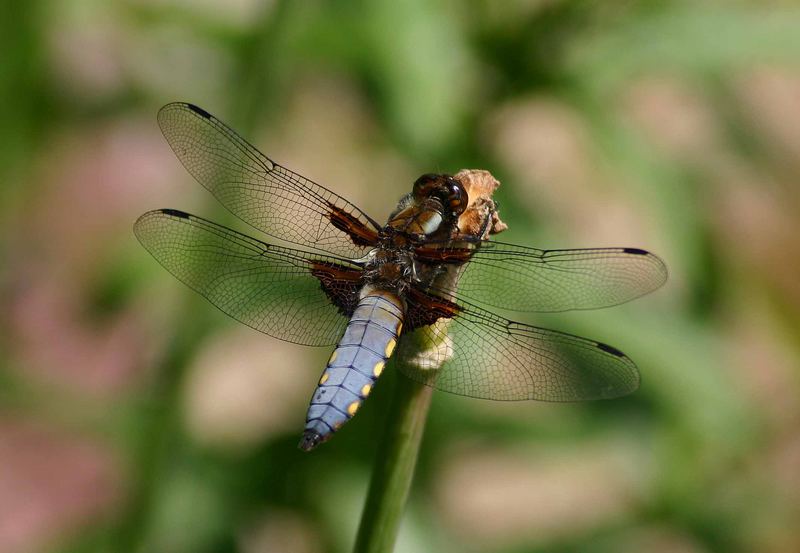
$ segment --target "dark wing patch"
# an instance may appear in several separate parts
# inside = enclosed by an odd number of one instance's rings
[[[255,228],[274,237],[340,257],[354,259],[362,257],[376,240],[379,225],[358,208],[340,196],[272,161],[218,119],[196,106],[184,103],[171,103],[159,110],[158,121],[163,133],[176,155],[189,172],[230,211]]]
[[[597,342],[596,347],[603,351],[615,356],[620,357],[625,357],[621,351],[614,347],[603,343]]]
[[[317,262],[312,264],[311,274],[317,278],[331,302],[338,308],[340,313],[349,318],[353,313],[358,303],[359,293],[363,285],[362,279],[363,271],[350,268],[338,264]]]
[[[407,297],[407,308],[405,320],[405,328],[407,332],[425,326],[430,325],[441,319],[449,319],[457,315],[460,310],[459,306],[452,302],[434,295],[428,294],[415,288],[411,288],[408,292]]]
[[[328,217],[332,225],[336,228],[347,234],[352,242],[357,246],[366,247],[374,246],[377,242],[378,238],[377,232],[372,228],[365,225],[358,218],[341,208],[329,203],[329,212]]]
[[[415,254],[418,260],[428,264],[461,264],[469,261],[476,250],[475,248],[447,247],[439,247],[422,246],[414,248]]]
[[[191,104],[187,103],[186,106],[192,111],[204,118],[209,119],[212,117],[211,114],[206,111],[198,106]]]
[[[188,213],[175,209],[170,209],[168,208],[160,210],[163,214],[175,217],[180,218],[188,219],[190,217]]]
[[[295,343],[314,346],[332,345],[338,341],[348,323],[347,306],[357,301],[359,286],[355,279],[361,268],[345,260],[268,244],[190,214],[173,209],[152,211],[144,214],[135,223],[134,232],[141,243],[166,269],[228,315],[253,328],[276,338]]]
[[[637,248],[623,248],[623,252],[635,255],[641,255],[645,256],[650,255],[648,254],[650,253],[645,250]]]

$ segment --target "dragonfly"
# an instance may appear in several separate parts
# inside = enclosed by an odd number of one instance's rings
[[[299,449],[310,451],[333,436],[354,415],[370,393],[395,350],[408,361],[396,364],[404,376],[446,392],[483,399],[564,402],[616,398],[637,390],[640,380],[637,366],[617,348],[597,341],[510,320],[494,311],[551,312],[608,307],[632,300],[658,288],[667,280],[667,269],[661,258],[640,248],[540,249],[485,239],[489,221],[497,218],[496,206],[489,201],[486,222],[476,234],[460,231],[458,222],[470,205],[470,194],[461,175],[427,174],[417,179],[383,226],[337,193],[271,160],[216,117],[193,104],[178,102],[163,106],[157,119],[167,142],[189,173],[235,216],[281,244],[263,241],[178,209],[159,209],[142,214],[133,227],[138,240],[167,270],[229,316],[274,338],[301,345],[334,347],[310,401]]]

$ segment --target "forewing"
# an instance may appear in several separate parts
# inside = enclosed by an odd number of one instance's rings
[[[170,103],[159,111],[158,120],[164,136],[186,169],[230,211],[255,228],[277,238],[349,259],[361,258],[377,240],[378,225],[358,208],[340,196],[272,161],[218,119],[194,105],[183,103]]]
[[[461,312],[452,319],[441,319],[433,325],[421,327],[403,336],[400,348],[401,370],[412,379],[444,391],[471,397],[498,400],[536,400],[560,402],[615,398],[635,391],[639,384],[639,373],[634,363],[617,349],[602,343],[559,332],[510,321],[473,306],[461,306]]]
[[[667,268],[660,258],[644,250],[633,248],[611,248],[556,250],[543,250],[491,241],[481,243],[480,248],[473,252],[463,249],[442,250],[442,255],[450,255],[453,260],[470,259],[461,269],[461,275],[456,288],[436,288],[436,292],[454,301],[465,300],[502,309],[531,312],[551,312],[608,307],[629,301],[648,293],[663,285],[667,278]]]
[[[171,273],[228,315],[253,328],[276,338],[299,344],[318,346],[336,344],[348,321],[347,315],[348,303],[357,302],[360,269],[344,260],[267,244],[201,218],[175,210],[159,210],[144,213],[134,225],[135,234],[144,247]]]

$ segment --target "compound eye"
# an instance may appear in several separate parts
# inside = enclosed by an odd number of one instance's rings
[[[419,199],[429,196],[438,179],[438,175],[434,174],[424,174],[415,181],[413,187],[412,192],[415,197]]]
[[[447,204],[454,215],[460,215],[466,209],[468,202],[468,195],[463,185],[454,179],[448,179],[447,183],[448,193]]]

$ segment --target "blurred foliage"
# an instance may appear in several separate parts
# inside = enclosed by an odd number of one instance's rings
[[[329,352],[289,346],[237,326],[172,280],[137,244],[129,228],[138,214],[154,207],[180,207],[223,222],[231,220],[182,170],[158,134],[154,112],[169,100],[191,100],[223,118],[271,156],[384,217],[419,173],[489,168],[503,183],[498,196],[510,241],[543,247],[638,246],[661,253],[671,270],[671,282],[653,296],[613,310],[525,319],[613,343],[635,359],[643,374],[642,390],[623,400],[579,405],[497,404],[436,393],[399,551],[596,552],[642,551],[787,552],[800,550],[800,285],[796,276],[800,261],[800,9],[794,2],[517,0],[292,2],[155,0],[65,2],[10,2],[0,24],[0,176],[2,338],[0,346],[0,546],[3,551],[203,553],[233,551],[333,552],[350,550],[393,378],[390,370],[360,413],[335,439],[309,456],[296,450],[309,394]]]

